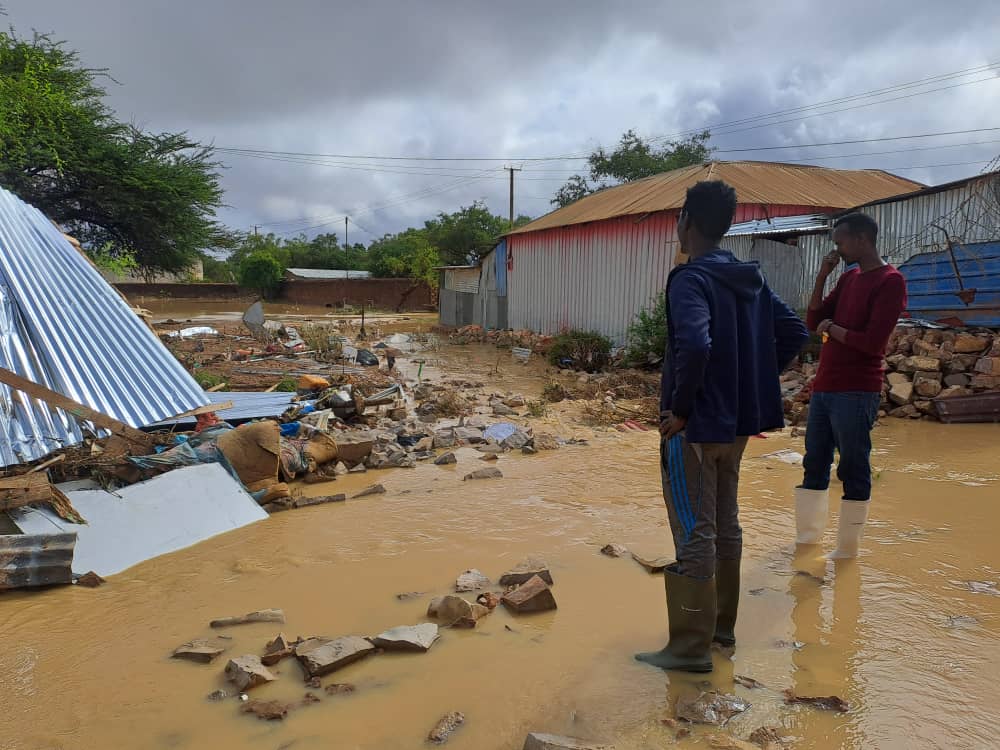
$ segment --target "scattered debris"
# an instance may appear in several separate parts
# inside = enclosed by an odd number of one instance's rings
[[[605,555],[614,558],[624,557],[628,552],[627,548],[623,545],[613,544],[608,544],[601,548],[600,552]]]
[[[396,594],[396,599],[399,601],[408,601],[423,596],[423,592],[412,591],[410,592],[405,592]]]
[[[382,494],[386,494],[386,490],[384,486],[380,484],[376,484],[366,488],[357,494],[353,496],[353,499]]]
[[[74,580],[74,584],[89,588],[96,588],[106,583],[105,579],[98,575],[94,571],[90,571],[78,577]]]
[[[402,626],[390,629],[370,639],[371,643],[376,647],[389,651],[406,651],[427,652],[439,637],[439,630],[437,625],[432,623],[422,623],[414,626]]]
[[[797,651],[802,649],[806,645],[804,642],[783,640],[782,638],[774,642],[775,647],[781,649],[791,649]]]
[[[501,602],[508,608],[517,613],[526,613],[547,611],[557,608],[556,602],[550,588],[540,576],[535,575],[522,585],[502,597]]]
[[[346,494],[337,494],[308,498],[304,497],[293,500],[292,505],[295,509],[324,504],[338,502],[344,502],[347,498]]]
[[[231,640],[227,636],[208,639],[195,639],[176,648],[172,653],[171,657],[208,664],[231,647]]]
[[[534,558],[529,558],[520,563],[512,569],[502,575],[499,580],[499,584],[504,587],[513,585],[517,585],[525,583],[535,576],[540,577],[546,584],[553,585],[553,579],[547,565],[544,561]]]
[[[370,655],[375,651],[375,647],[367,639],[356,636],[347,636],[334,639],[310,639],[296,647],[295,654],[308,677],[319,677],[333,672]]]
[[[778,728],[764,726],[755,730],[749,735],[748,740],[764,750],[779,750],[785,745],[785,740]]]
[[[976,617],[967,615],[956,615],[954,616],[948,616],[946,619],[945,626],[951,628],[960,628],[973,627],[978,625],[979,621]]]
[[[489,578],[485,576],[482,572],[476,569],[469,569],[460,574],[456,581],[455,588],[457,592],[470,592],[486,588],[491,585]]]
[[[356,688],[353,684],[347,683],[333,683],[326,686],[324,689],[327,695],[343,695],[355,693]]]
[[[242,705],[241,712],[255,715],[258,719],[265,720],[282,720],[288,715],[289,705],[277,701],[273,701],[249,700]]]
[[[711,691],[701,693],[694,697],[678,697],[675,709],[675,714],[678,719],[698,724],[723,725],[733,716],[745,711],[752,707],[750,703],[734,695]]]
[[[540,733],[529,733],[526,739],[522,750],[614,750],[614,746],[571,737]]]
[[[72,580],[72,566],[77,538],[76,533],[48,534],[0,534],[0,559],[4,560],[0,568],[0,590],[61,584],[70,584]]]
[[[207,701],[216,702],[221,701],[229,697],[229,693],[223,690],[219,689],[214,691],[206,696]]]
[[[753,678],[741,675],[735,675],[733,679],[735,683],[740,685],[749,689],[762,689],[766,687],[764,684]]]
[[[321,702],[320,698],[314,694],[310,692],[306,692],[303,697],[299,705],[303,706],[315,704]]]
[[[750,742],[741,740],[732,736],[723,734],[714,734],[708,737],[710,746],[715,750],[760,750],[759,746]]]
[[[965,582],[968,589],[973,593],[986,594],[996,596],[1000,596],[1000,589],[997,588],[997,583],[992,581],[970,581]]]
[[[451,712],[442,717],[428,735],[428,740],[436,744],[444,744],[450,737],[465,721],[465,717],[463,713],[459,712]]]
[[[480,469],[465,475],[464,480],[479,480],[503,478],[502,472],[493,466],[488,468]]]
[[[259,657],[253,654],[249,654],[229,660],[225,669],[226,678],[236,686],[241,692],[277,679],[273,673],[263,665]]]
[[[429,604],[427,613],[429,617],[439,619],[447,625],[454,627],[474,627],[476,622],[491,611],[485,606],[474,604],[461,597],[453,595],[448,595],[441,597],[435,597]]]
[[[492,611],[499,605],[500,599],[492,592],[486,592],[481,594],[477,598],[477,603]]]
[[[256,611],[240,616],[228,617],[216,619],[210,622],[210,627],[215,628],[219,628],[246,624],[265,623],[285,623],[285,617],[282,609],[266,609]]]
[[[829,710],[844,713],[848,712],[850,708],[849,704],[841,698],[837,696],[814,697],[798,696],[790,689],[785,689],[783,693],[786,704],[807,704],[823,710]]]

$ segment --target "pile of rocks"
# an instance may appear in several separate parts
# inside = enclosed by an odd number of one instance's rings
[[[986,329],[955,329],[923,328],[902,325],[897,327],[890,338],[885,359],[886,373],[882,391],[881,416],[937,419],[933,400],[965,396],[1000,390],[1000,334]],[[804,363],[786,372],[781,379],[786,414],[793,425],[805,422],[817,364]]]
[[[545,353],[551,348],[553,337],[541,335],[528,330],[486,330],[476,325],[469,325],[450,332],[448,341],[453,344],[488,343],[503,348],[517,347],[530,349],[537,353]]]

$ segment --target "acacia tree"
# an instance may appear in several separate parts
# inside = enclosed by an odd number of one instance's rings
[[[0,32],[0,184],[35,206],[79,238],[86,249],[132,259],[147,274],[184,271],[197,258],[201,248],[230,246],[232,237],[215,221],[215,211],[221,206],[223,193],[211,149],[197,144],[182,133],[149,133],[117,121],[105,103],[100,78],[110,79],[105,71],[81,67],[77,54],[44,34],[23,39],[10,32]]]
[[[598,190],[680,168],[705,163],[710,159],[713,148],[709,146],[710,134],[707,130],[680,141],[671,141],[658,148],[652,142],[643,139],[630,129],[624,133],[615,149],[609,152],[602,147],[595,151],[588,157],[589,179],[581,175],[574,175],[557,191],[551,203],[560,207],[568,205]]]

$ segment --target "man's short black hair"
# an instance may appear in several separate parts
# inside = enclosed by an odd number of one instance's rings
[[[686,199],[683,210],[705,238],[710,241],[718,242],[730,228],[735,214],[737,203],[736,191],[722,180],[699,182],[687,190]]]
[[[836,220],[834,224],[834,229],[844,225],[851,234],[856,236],[861,235],[866,237],[870,240],[872,244],[875,244],[879,229],[878,223],[870,216],[861,212],[853,212]]]

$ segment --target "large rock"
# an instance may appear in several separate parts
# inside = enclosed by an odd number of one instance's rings
[[[902,361],[897,369],[902,372],[931,371],[938,371],[941,367],[941,363],[940,359],[922,356],[911,356]]]
[[[556,450],[560,447],[558,439],[554,435],[542,433],[534,436],[533,440],[533,444],[536,449],[544,451]]]
[[[977,336],[967,333],[959,333],[954,342],[954,352],[962,354],[969,354],[982,352],[989,345],[990,341],[988,338]]]
[[[939,398],[944,399],[961,396],[966,396],[973,395],[973,391],[967,387],[959,385],[953,385],[955,386],[950,386],[942,390],[938,397]]]
[[[918,395],[927,398],[932,398],[937,396],[942,390],[942,375],[938,372],[932,372],[920,371],[914,374],[914,389]]]
[[[499,580],[499,584],[504,587],[514,585],[519,585],[525,583],[535,576],[540,577],[546,584],[553,585],[553,579],[546,563],[536,558],[530,558],[521,562],[516,566],[502,575]]]
[[[976,372],[988,375],[1000,375],[1000,357],[985,357],[978,360],[974,368]]]
[[[245,691],[262,684],[274,681],[276,677],[269,669],[265,667],[258,656],[250,654],[229,660],[225,668],[225,677],[241,691]]]
[[[484,442],[483,433],[481,429],[466,426],[454,427],[454,435],[457,440],[467,442],[474,444]]]
[[[443,430],[436,433],[433,440],[433,448],[438,449],[453,448],[456,444],[456,439],[452,430]]]
[[[669,556],[649,557],[632,551],[631,555],[634,560],[651,574],[655,574],[662,573],[668,566],[674,562],[674,558]]]
[[[361,432],[357,433],[340,433],[335,438],[337,458],[348,465],[355,465],[363,462],[373,450],[375,441],[372,434]]]
[[[459,575],[456,581],[455,587],[457,592],[471,592],[489,587],[491,583],[488,577],[480,571],[476,569],[471,569],[465,571]]]
[[[450,595],[436,597],[429,603],[427,615],[439,619],[447,625],[457,627],[474,627],[476,622],[491,611],[485,606],[472,603],[461,597]]]
[[[439,637],[439,630],[437,625],[433,623],[423,623],[413,626],[401,626],[387,630],[371,639],[372,644],[387,651],[407,651],[426,652]]]
[[[889,372],[886,377],[887,381],[891,387],[905,383],[911,382],[910,378],[907,374],[898,372]]]
[[[951,374],[969,372],[973,371],[980,356],[973,354],[956,354],[951,361],[947,363],[945,368],[947,372]]]
[[[517,430],[502,441],[502,445],[510,449],[519,449],[524,447],[532,440],[523,430]]]
[[[453,452],[446,452],[435,460],[434,463],[436,465],[451,465],[457,463],[457,458]]]
[[[917,408],[912,404],[906,404],[890,411],[888,415],[898,418],[918,418],[920,414]]]
[[[942,383],[948,388],[957,386],[966,387],[970,384],[970,377],[962,372],[945,376]]]
[[[539,576],[534,576],[530,580],[502,597],[501,602],[509,609],[518,613],[531,613],[552,610],[557,608],[556,602],[549,586]]]
[[[435,725],[428,735],[428,740],[433,743],[438,745],[446,743],[450,737],[465,721],[465,717],[463,713],[459,712],[450,712],[441,718]]]
[[[384,486],[380,484],[375,484],[364,489],[352,497],[356,499],[374,495],[385,494],[386,490]]]
[[[577,738],[540,733],[529,733],[526,739],[522,750],[615,750],[613,745],[597,743]]]
[[[971,380],[971,387],[976,390],[995,390],[1000,389],[1000,376],[991,375],[980,373],[976,373]]]
[[[502,472],[498,469],[494,467],[488,467],[490,468],[480,469],[465,475],[464,480],[478,480],[503,478]]]
[[[202,663],[209,663],[231,647],[231,639],[227,637],[218,637],[206,639],[196,639],[182,645],[175,649],[172,654],[172,658],[182,659]]]
[[[296,656],[306,673],[310,677],[318,677],[328,674],[366,657],[373,653],[376,648],[367,639],[356,636],[345,636],[321,643],[313,648],[303,651],[301,646],[296,648]],[[310,639],[314,641],[321,641],[326,639]]]
[[[517,416],[517,412],[513,409],[499,402],[493,404],[492,408],[494,416],[506,417],[513,416]]]
[[[286,657],[291,656],[294,652],[293,644],[288,640],[284,633],[279,633],[276,637],[267,643],[265,647],[265,652],[261,659],[262,663],[266,666],[270,667],[276,664]]]
[[[889,399],[895,404],[900,405],[904,405],[910,402],[913,398],[914,384],[907,382],[896,384],[892,387],[889,393]]]

